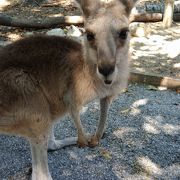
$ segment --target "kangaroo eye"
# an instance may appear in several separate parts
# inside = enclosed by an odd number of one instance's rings
[[[95,39],[95,34],[94,34],[91,32],[87,32],[86,35],[88,41],[91,41]]]
[[[127,39],[128,34],[129,30],[127,29],[123,30],[122,30],[118,33],[118,37],[123,40]]]

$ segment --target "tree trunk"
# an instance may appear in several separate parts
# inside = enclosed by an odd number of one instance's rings
[[[163,26],[164,28],[168,28],[171,27],[173,18],[174,4],[174,0],[165,0],[165,7],[163,21]]]

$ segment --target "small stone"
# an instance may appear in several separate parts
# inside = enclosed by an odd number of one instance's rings
[[[131,35],[137,37],[144,37],[148,35],[149,34],[148,27],[147,28],[145,23],[132,22],[134,23],[131,23],[129,27],[130,29]]]
[[[67,36],[79,37],[82,36],[82,32],[76,27],[77,26],[71,25],[67,32]]]
[[[61,36],[65,36],[64,30],[60,28],[55,28],[57,29],[53,29],[47,32],[46,34],[49,35]]]
[[[1,0],[0,3],[0,10],[4,10],[4,8],[5,8],[11,4],[11,2],[7,0]]]
[[[26,32],[25,35],[27,37],[31,36],[35,33],[31,32]]]
[[[0,47],[3,47],[11,43],[10,41],[0,41]]]
[[[84,39],[82,35],[81,37],[70,36],[68,38],[78,42],[81,43],[82,43]]]

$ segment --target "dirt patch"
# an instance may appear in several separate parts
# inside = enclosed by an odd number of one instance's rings
[[[55,0],[51,2],[53,3],[49,3],[49,7],[48,5],[42,5],[44,4],[34,7],[21,4],[16,4],[11,6],[7,6],[4,10],[4,12],[8,15],[12,16],[16,16],[18,18],[24,18],[28,19],[35,18],[41,20],[44,18],[48,17],[52,17],[66,15],[72,15],[77,14],[75,15],[81,14],[78,8],[73,5],[70,1],[71,0]]]
[[[157,74],[165,76],[169,76],[177,78],[180,78],[180,23],[174,23],[172,27],[168,29],[164,30],[162,27],[162,22],[157,22],[159,23],[147,23],[146,25],[149,32],[149,34],[145,37],[132,37],[131,41],[132,55],[132,69],[138,72],[143,72]]]

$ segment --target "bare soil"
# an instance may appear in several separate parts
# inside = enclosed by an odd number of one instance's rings
[[[172,27],[168,29],[163,29],[162,26],[162,22],[158,22],[156,23],[146,23],[145,28],[149,31],[147,36],[143,37],[132,37],[131,41],[132,55],[132,70],[139,72],[145,73],[156,74],[164,76],[168,76],[180,79],[180,23],[173,23]]]

